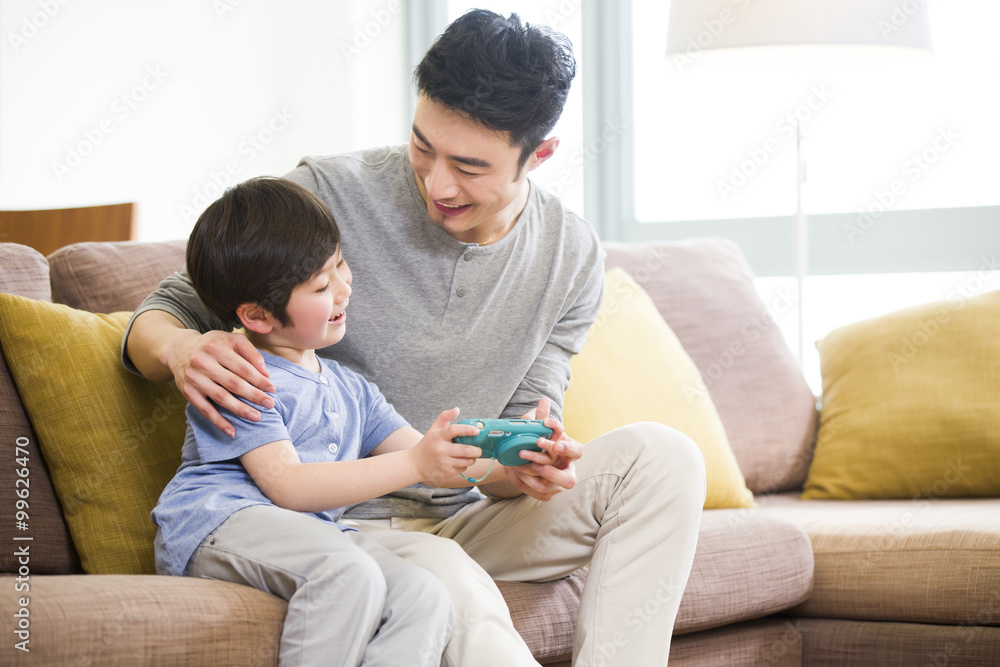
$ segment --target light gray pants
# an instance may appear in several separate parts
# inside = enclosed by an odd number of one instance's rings
[[[271,506],[260,505],[239,510],[203,541],[190,560],[185,575],[241,583],[278,596],[289,602],[278,654],[281,667],[323,665],[339,667],[345,665],[438,667],[452,631],[452,610],[448,592],[439,579],[425,569],[409,563],[357,531],[345,532],[312,516]]]

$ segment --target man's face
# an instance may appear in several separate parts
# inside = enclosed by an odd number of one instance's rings
[[[499,232],[503,232],[523,209],[528,193],[527,173],[543,160],[532,154],[524,167],[518,169],[520,148],[509,144],[505,135],[493,131],[422,95],[417,102],[409,146],[409,160],[431,221],[457,240],[467,243],[484,243]]]

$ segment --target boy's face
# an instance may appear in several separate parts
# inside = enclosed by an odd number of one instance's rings
[[[316,275],[294,289],[287,306],[287,313],[293,322],[292,326],[284,327],[277,323],[268,336],[268,344],[300,350],[318,349],[337,343],[344,337],[346,329],[346,310],[352,290],[351,285],[353,277],[351,272],[339,249]]]
[[[409,147],[409,160],[414,172],[418,188],[426,204],[430,220],[455,239],[467,243],[482,243],[508,226],[524,207],[528,191],[527,174],[545,159],[533,154],[522,168],[517,169],[521,148],[509,144],[505,135],[490,130],[445,106],[421,95],[417,102]]]

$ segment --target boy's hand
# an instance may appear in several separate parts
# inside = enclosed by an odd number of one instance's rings
[[[407,452],[411,455],[414,465],[425,483],[432,485],[443,483],[450,478],[463,472],[474,463],[481,454],[481,449],[475,446],[453,443],[451,439],[462,436],[476,436],[480,430],[472,425],[462,424],[450,424],[459,414],[458,407],[441,413],[421,440]]]
[[[543,452],[524,450],[520,452],[520,457],[532,462],[526,465],[505,467],[508,479],[519,491],[539,500],[548,501],[561,491],[573,488],[576,484],[575,461],[582,456],[583,446],[566,436],[563,424],[549,416],[550,400],[543,397],[536,408],[522,418],[542,420],[545,426],[552,429],[553,433],[550,439],[539,438],[537,443]]]
[[[233,426],[216,410],[216,404],[244,418],[254,421],[260,420],[259,412],[234,396],[240,396],[255,404],[268,408],[274,407],[273,399],[265,393],[276,390],[269,379],[262,355],[243,334],[214,331],[203,334],[186,330],[175,338],[169,347],[165,349],[163,362],[170,370],[178,387],[186,399],[218,428],[232,437],[235,433]]]

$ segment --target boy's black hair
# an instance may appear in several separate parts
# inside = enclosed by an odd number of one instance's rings
[[[472,119],[489,129],[507,133],[511,144],[521,148],[518,170],[523,166],[531,154],[552,130],[561,115],[576,69],[571,43],[566,36],[545,26],[522,24],[516,13],[507,18],[488,10],[474,9],[456,19],[434,43],[416,68],[414,77],[419,93]]]
[[[294,324],[287,313],[287,306],[293,290],[316,274],[337,251],[340,243],[339,231],[329,210],[315,195],[296,183],[281,178],[262,177],[251,179],[230,188],[201,214],[189,238],[186,254],[187,269],[193,285],[205,306],[228,327],[241,326],[235,310],[242,303],[256,303],[286,326]]]

